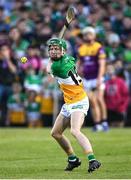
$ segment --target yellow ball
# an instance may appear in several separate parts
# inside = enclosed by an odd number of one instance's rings
[[[21,60],[21,61],[23,64],[27,62],[27,58],[26,57],[22,57]]]

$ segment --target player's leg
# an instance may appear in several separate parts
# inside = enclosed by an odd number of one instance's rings
[[[83,149],[84,149],[85,153],[91,153],[93,152],[92,147],[88,139],[80,130],[84,121],[85,116],[83,112],[79,111],[76,111],[72,113],[71,116],[71,134],[76,138]]]
[[[105,119],[107,118],[107,113],[106,106],[104,98],[104,90],[100,89],[98,90],[97,91],[96,96],[101,107],[102,114],[102,118]]]
[[[98,101],[100,107],[101,113],[101,123],[104,131],[108,131],[109,130],[109,126],[107,120],[107,110],[104,97],[104,89],[101,88],[97,90],[96,93],[96,97]]]
[[[96,86],[96,79],[93,79],[89,80],[83,79],[83,83],[86,91],[87,93],[87,95],[90,101],[92,115],[94,124],[95,124],[93,128],[93,131],[101,131],[102,129],[102,127],[100,123],[101,123],[101,114],[99,104],[97,99],[94,93],[95,92],[91,90],[94,89]]]
[[[101,116],[100,111],[99,105],[97,101],[97,99],[93,92],[91,91],[87,93],[89,94],[88,95],[90,102],[92,110],[92,114],[93,116],[94,122],[99,123],[100,121]]]
[[[81,146],[86,154],[89,161],[89,167],[88,172],[94,171],[94,170],[99,168],[101,164],[96,160],[93,152],[91,144],[87,137],[81,132],[81,128],[84,121],[85,115],[84,113],[79,110],[80,111],[76,111],[71,114],[71,134],[76,138],[78,142]]]
[[[81,165],[81,161],[79,159],[75,154],[69,140],[63,135],[64,130],[65,130],[69,123],[69,117],[68,119],[66,118],[61,114],[59,114],[56,120],[53,128],[51,132],[51,134],[56,140],[62,148],[66,153],[68,157],[68,164],[66,168],[64,169],[67,171],[71,171],[75,168]]]
[[[97,98],[95,94],[95,92],[91,91],[89,91],[88,93],[89,101],[90,99],[91,109],[92,115],[94,123],[95,124],[93,128],[94,131],[101,131],[102,130],[102,126],[100,125],[101,121],[101,115],[100,106],[98,102]]]
[[[60,113],[57,118],[52,129],[51,134],[63,149],[69,157],[70,155],[74,154],[73,148],[72,147],[69,141],[63,134],[64,131],[67,127],[69,123],[69,119],[68,119],[65,117]]]

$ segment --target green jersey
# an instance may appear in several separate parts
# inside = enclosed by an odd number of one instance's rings
[[[31,102],[29,103],[28,101],[28,104],[26,108],[28,112],[40,112],[40,103],[36,102]]]
[[[24,104],[26,99],[26,95],[22,93],[18,93],[20,94],[13,94],[10,96],[9,96],[7,104],[9,109],[17,111],[20,111],[24,109]]]
[[[63,78],[64,79],[69,77],[69,71],[73,71],[71,72],[75,73],[75,59],[73,57],[66,54],[58,60],[57,61],[53,61],[53,62],[51,66],[51,71],[53,75],[59,77],[59,78]]]
[[[79,75],[77,74],[75,66],[75,59],[73,57],[66,54],[58,60],[57,61],[53,61],[51,65],[51,72],[57,79],[61,89],[64,95],[64,99],[67,104],[69,104],[77,102],[85,98],[86,96],[86,92],[84,91],[82,81]]]

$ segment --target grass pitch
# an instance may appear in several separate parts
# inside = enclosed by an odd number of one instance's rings
[[[123,179],[127,179],[131,178],[131,129],[113,129],[106,133],[94,133],[89,129],[83,129],[83,132],[88,136],[92,143],[95,153],[96,157],[102,162],[102,167],[97,171],[91,174],[87,173],[87,161],[82,149],[77,143],[75,139],[70,135],[69,130],[66,131],[66,134],[70,139],[77,155],[82,159],[82,165],[78,168],[71,172],[64,172],[63,170],[66,165],[66,156],[55,141],[50,136],[50,129],[14,129],[0,129],[0,178],[28,178],[56,179],[102,179],[115,178]]]

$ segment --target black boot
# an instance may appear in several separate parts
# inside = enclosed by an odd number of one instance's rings
[[[101,166],[101,163],[100,162],[96,160],[91,160],[93,161],[89,161],[89,166],[88,171],[89,173],[95,171],[97,169]]]
[[[68,164],[66,168],[65,167],[65,171],[71,171],[75,168],[81,165],[81,160],[78,159],[80,158],[76,158],[76,160],[74,161],[68,160]]]

